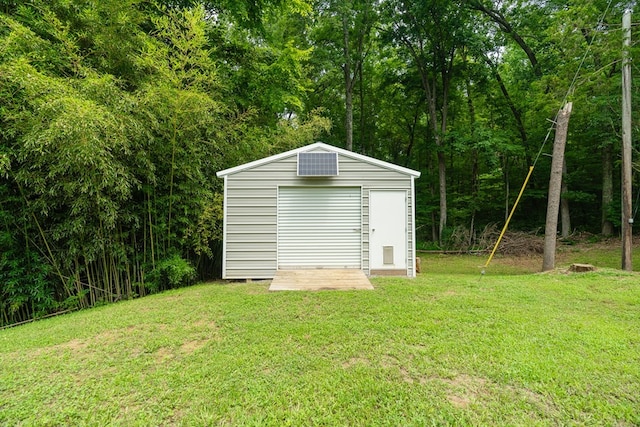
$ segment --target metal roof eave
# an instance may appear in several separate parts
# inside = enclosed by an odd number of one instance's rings
[[[256,167],[265,164],[286,158],[295,155],[300,152],[304,152],[318,148],[320,148],[335,152],[341,155],[405,174],[416,178],[420,177],[421,172],[400,166],[350,151],[321,142],[317,142],[311,144],[281,153],[260,159],[220,171],[216,173],[216,177],[223,177]]]

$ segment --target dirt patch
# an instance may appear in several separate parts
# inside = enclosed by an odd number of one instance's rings
[[[458,408],[464,408],[468,407],[471,402],[467,397],[465,397],[454,395],[447,395],[447,398],[452,405]]]
[[[56,346],[58,348],[69,349],[73,351],[78,351],[83,350],[88,346],[87,342],[79,339],[74,339],[66,343],[60,344]]]
[[[491,393],[487,385],[488,381],[483,378],[461,374],[451,378],[441,379],[439,380],[447,384],[449,390],[446,395],[448,400],[454,407],[465,408],[478,399],[479,396]]]
[[[356,365],[362,365],[366,366],[370,365],[370,361],[368,359],[359,357],[353,357],[342,363],[342,367],[346,369],[346,368],[350,368]]]
[[[446,397],[453,406],[460,408],[465,408],[475,402],[490,399],[495,399],[494,395],[507,394],[513,399],[523,400],[540,412],[552,417],[557,416],[559,412],[554,402],[550,400],[546,397],[527,388],[508,385],[504,386],[496,383],[488,379],[464,374],[460,374],[450,378],[437,378],[437,380],[447,385]]]
[[[415,382],[414,378],[410,375],[409,371],[402,367],[400,369],[400,373],[402,378],[404,382],[409,383],[411,384]]]
[[[397,369],[399,373],[401,378],[405,383],[412,384],[417,383],[421,384],[425,384],[429,378],[421,375],[414,372],[413,373],[394,356],[386,355],[381,362],[381,366],[388,369]],[[409,355],[410,360],[415,356]]]
[[[181,425],[180,421],[185,415],[185,410],[183,409],[174,409],[169,418],[167,425]]]
[[[467,389],[478,389],[482,387],[485,387],[489,380],[479,377],[471,376],[465,374],[461,374],[449,379],[442,379],[442,381],[453,386],[457,387],[461,387]]]
[[[524,400],[539,410],[539,412],[543,413],[552,418],[556,418],[561,414],[554,402],[549,398],[532,390],[526,388],[513,386],[507,386],[506,388],[512,395]]]
[[[130,333],[135,329],[131,326],[123,330],[110,330],[104,331],[98,334],[94,337],[92,339],[93,342],[103,344],[109,344],[122,339],[126,335]]]
[[[180,347],[180,353],[187,355],[191,354],[203,347],[207,344],[208,340],[194,340],[183,343]]]
[[[175,357],[174,353],[169,348],[165,347],[159,347],[154,353],[154,358],[157,363],[163,363],[172,359]]]
[[[219,328],[217,324],[215,322],[208,319],[201,319],[193,323],[193,326],[200,329],[214,330],[218,330]]]
[[[88,342],[84,340],[77,339],[73,339],[67,342],[45,347],[35,349],[29,353],[29,357],[39,357],[43,355],[54,354],[60,353],[60,351],[69,350],[73,352],[80,352],[85,350],[88,346]],[[21,353],[19,350],[10,354],[20,355]]]
[[[381,366],[385,368],[393,368],[401,366],[399,361],[396,357],[388,355],[385,355],[381,362]]]

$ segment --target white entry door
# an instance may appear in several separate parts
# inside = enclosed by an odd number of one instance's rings
[[[395,190],[383,191],[371,190],[369,205],[369,243],[370,270],[398,270],[407,268],[407,192],[403,190]]]

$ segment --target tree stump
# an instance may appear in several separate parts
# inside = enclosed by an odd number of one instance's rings
[[[575,263],[570,266],[569,271],[574,272],[584,272],[595,271],[596,267],[592,265],[588,264],[585,264]]]

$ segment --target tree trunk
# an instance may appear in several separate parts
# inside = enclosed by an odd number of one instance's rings
[[[533,164],[529,148],[528,138],[520,110],[515,105],[494,63],[489,59],[485,57],[485,62],[489,65],[504,97],[512,113],[517,128],[525,150],[525,156],[528,167]]]
[[[359,94],[359,104],[360,114],[359,119],[360,153],[364,155],[373,155],[373,153],[369,151],[367,141],[367,135],[364,133],[368,126],[365,126],[366,109],[365,108],[365,96],[363,74],[363,69],[362,64],[358,70]]]
[[[406,152],[405,167],[409,167],[410,160],[413,147],[415,142],[416,130],[418,122],[420,115],[420,107],[418,106],[414,111],[413,121],[407,125],[407,131],[409,140]]]
[[[478,10],[487,16],[500,27],[503,32],[510,35],[514,40],[526,54],[532,66],[534,73],[537,77],[542,77],[542,72],[535,54],[529,45],[525,41],[521,35],[512,27],[510,22],[506,18],[500,11],[486,7],[483,3],[477,0],[470,0],[469,3],[472,9]]]
[[[632,124],[631,120],[632,116],[632,108],[631,101],[632,97],[631,86],[631,62],[629,51],[631,44],[631,11],[627,10],[623,16],[623,29],[625,35],[623,45],[622,96],[622,165],[621,163],[622,175],[621,179],[622,191],[621,233],[622,243],[622,269],[626,271],[633,271],[632,258],[632,227],[633,221],[632,202],[632,182],[633,178],[632,169]]]
[[[439,212],[438,241],[442,244],[442,237],[447,221],[447,200],[446,177],[446,158],[443,149],[443,142],[442,137],[446,124],[446,118],[443,106],[443,116],[441,126],[438,126],[437,101],[435,97],[434,90],[427,76],[426,70],[421,69],[422,79],[423,86],[427,100],[427,111],[433,134],[437,148],[439,187]]]
[[[566,196],[568,189],[566,182],[567,171],[566,162],[567,161],[563,161],[563,174],[561,186],[561,202],[560,206],[561,214],[561,234],[562,238],[566,238],[570,235],[571,231],[571,222],[570,217],[569,202]]]
[[[438,230],[436,214],[435,210],[431,210],[432,227],[431,228],[432,242],[439,242]],[[430,171],[434,169],[433,156],[428,155],[428,160],[427,167],[426,169]],[[435,186],[431,183],[429,186],[430,193],[432,200],[435,195]]]
[[[343,26],[343,40],[344,44],[343,48],[344,56],[344,63],[343,68],[345,88],[345,122],[346,144],[346,149],[353,152],[353,84],[354,78],[352,75],[350,54],[349,45],[349,28],[346,16],[343,16],[342,20]]]
[[[439,109],[436,94],[438,90],[437,77],[432,76],[430,81],[430,74],[429,70],[432,66],[428,65],[425,55],[424,47],[422,39],[414,46],[413,41],[403,35],[401,39],[413,57],[418,68],[427,104],[427,112],[437,149],[439,185],[439,200],[440,214],[438,232],[438,241],[442,242],[442,235],[447,223],[447,205],[446,160],[444,153],[444,137],[446,133],[449,88],[453,67],[453,62],[456,51],[456,46],[445,49],[436,48],[435,56],[437,60],[436,73],[441,76],[442,92],[441,105]]]
[[[353,152],[353,106],[352,93],[347,87],[345,94],[345,100],[346,114],[345,121],[346,143],[346,149]],[[345,81],[348,86],[348,80],[345,76]],[[346,70],[345,73],[346,76]]]
[[[611,144],[607,144],[603,147],[602,156],[602,231],[603,236],[611,236],[614,231],[613,222],[609,219],[608,212],[613,202],[613,156],[612,154],[613,148]]]
[[[509,166],[509,157],[505,154],[503,165],[503,173],[505,196],[505,202],[504,221],[506,221],[509,215],[510,207],[509,201],[510,195],[510,189]]]
[[[542,270],[547,271],[555,268],[555,256],[557,227],[560,199],[562,180],[562,174],[564,159],[564,154],[569,120],[573,104],[569,101],[557,115],[556,131],[554,141],[553,154],[549,185],[548,203],[547,210],[545,233],[543,264]]]
[[[446,177],[446,161],[444,153],[440,150],[439,150],[437,155],[438,159],[439,192],[440,205],[440,218],[438,232],[438,238],[441,243],[442,241],[443,231],[446,226],[447,220],[447,200]]]
[[[478,174],[479,168],[478,150],[475,144],[476,130],[475,109],[471,93],[471,83],[470,78],[467,78],[466,83],[467,104],[469,113],[470,121],[472,144],[474,144],[472,151],[471,187],[472,197],[471,217],[468,243],[470,248],[474,242],[474,229],[476,212],[476,208],[478,200],[479,184]],[[464,58],[466,64],[466,54]]]

